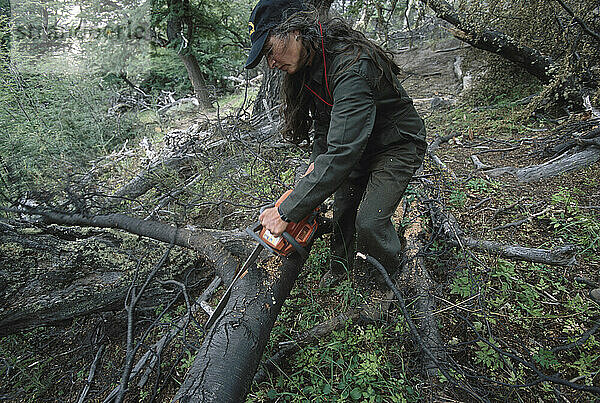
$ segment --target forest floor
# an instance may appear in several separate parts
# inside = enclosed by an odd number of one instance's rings
[[[457,178],[426,161],[423,176],[433,182],[438,201],[455,216],[461,229],[473,238],[529,247],[551,249],[570,243],[578,245],[577,264],[569,267],[551,266],[501,259],[491,255],[446,245],[431,229],[422,254],[436,284],[437,317],[442,339],[457,367],[480,373],[481,379],[470,378],[480,390],[487,390],[492,401],[555,401],[560,394],[570,401],[592,401],[593,396],[546,382],[535,383],[536,375],[510,357],[503,356],[481,341],[474,342],[476,329],[484,332],[492,342],[539,365],[544,372],[583,384],[600,386],[600,344],[593,335],[572,349],[554,353],[551,348],[578,340],[600,317],[600,308],[589,299],[585,287],[574,280],[578,275],[600,285],[600,172],[596,165],[560,176],[524,184],[509,175],[492,178],[474,168],[471,156],[476,150],[483,163],[496,167],[523,167],[543,162],[542,152],[549,139],[578,126],[584,115],[558,122],[524,120],[520,117],[523,107],[504,104],[477,109],[460,103],[460,85],[453,73],[454,57],[465,52],[455,41],[423,47],[400,54],[397,60],[405,75],[403,84],[427,124],[429,142],[438,136],[457,134],[450,142],[443,144],[436,153]],[[423,400],[444,401],[469,401],[469,396],[445,391],[446,378],[433,383],[436,394],[419,365],[419,347],[410,341],[402,314],[394,305],[382,319],[369,323],[347,323],[326,337],[299,350],[262,383],[253,387],[247,401],[367,401],[398,402]],[[41,328],[1,339],[0,358],[11,365],[0,364],[0,401],[76,401],[83,387],[97,348],[93,342],[97,328],[109,319],[111,346],[107,348],[89,394],[91,401],[102,401],[109,390],[117,385],[123,363],[126,322],[121,314],[101,314],[75,320],[70,326]],[[303,332],[371,298],[358,283],[358,274],[350,272],[347,279],[334,287],[319,288],[319,281],[328,268],[328,238],[319,239],[275,325],[265,356],[272,356],[283,343],[295,340]],[[160,401],[169,401],[193,360],[192,350],[199,340],[189,344],[184,340],[172,348],[162,364],[178,363],[160,393]],[[147,401],[152,394],[150,386],[130,391],[127,402]],[[416,184],[408,190],[407,197],[429,199]],[[534,380],[530,387],[510,388],[497,383],[526,384]],[[188,117],[180,121],[182,130],[194,120]],[[474,328],[467,326],[460,315],[469,316]],[[206,318],[199,314],[197,320],[202,323]],[[214,306],[219,294],[209,302]],[[497,228],[522,220],[510,227]]]
[[[596,165],[577,171],[529,183],[522,183],[510,175],[492,178],[475,168],[470,155],[477,153],[484,164],[496,167],[526,167],[544,162],[543,151],[552,137],[560,137],[583,127],[588,116],[580,115],[556,123],[522,118],[524,107],[508,103],[477,108],[462,104],[460,97],[461,85],[454,73],[455,58],[469,52],[452,39],[404,52],[396,57],[404,75],[402,83],[426,123],[429,143],[438,136],[456,135],[450,142],[442,145],[437,153],[450,171],[442,172],[426,160],[423,176],[431,175],[438,200],[456,218],[461,229],[472,238],[525,247],[551,249],[568,244],[578,245],[577,264],[569,267],[556,267],[502,259],[488,254],[440,245],[432,233],[423,251],[428,269],[436,282],[436,302],[440,313],[449,308],[457,312],[439,314],[441,338],[451,346],[469,344],[475,336],[458,317],[472,313],[476,328],[487,328],[490,340],[499,340],[512,351],[527,355],[547,371],[555,371],[568,379],[584,380],[587,385],[600,385],[598,343],[593,336],[580,348],[562,355],[549,353],[555,345],[574,340],[598,321],[600,308],[588,296],[589,289],[573,280],[580,276],[600,285],[600,173]],[[432,392],[421,374],[415,373],[419,359],[401,334],[406,329],[400,312],[392,307],[383,321],[376,324],[347,326],[313,346],[306,347],[251,395],[251,401],[327,401],[335,399],[365,401],[409,401],[423,399],[437,401],[468,401],[473,397]],[[276,351],[278,342],[293,340],[301,332],[373,297],[362,285],[363,275],[355,270],[348,275],[348,281],[332,289],[318,289],[319,280],[327,266],[326,241],[319,250],[323,252],[310,261],[285,307],[272,337],[271,348]],[[526,383],[532,378],[519,365],[479,341],[469,348],[458,349],[452,354],[461,366],[478,368],[479,374],[499,382]],[[482,379],[495,401],[555,401],[558,395],[555,387],[547,383],[536,389],[502,388]],[[561,388],[568,401],[587,401],[591,396]],[[419,193],[419,186],[407,190],[408,198]],[[398,228],[408,223],[397,221]]]

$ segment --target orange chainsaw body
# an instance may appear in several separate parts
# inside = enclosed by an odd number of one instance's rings
[[[286,228],[286,231],[297,241],[300,246],[304,247],[309,243],[317,229],[318,225],[317,217],[319,209],[317,207],[314,211],[298,223],[290,222]],[[276,253],[283,256],[288,256],[294,249],[292,245],[286,240],[282,236],[276,237],[263,227],[260,232],[259,237]],[[275,207],[278,207],[289,195],[292,191],[292,188],[283,194],[275,203]]]

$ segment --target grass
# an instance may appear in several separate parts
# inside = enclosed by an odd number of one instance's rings
[[[398,370],[397,363],[403,359],[400,353],[404,348],[398,335],[403,323],[373,324],[359,324],[348,322],[344,328],[333,332],[328,336],[294,354],[285,367],[270,376],[267,381],[255,386],[247,401],[256,402],[276,400],[293,402],[298,401],[322,402],[329,401],[404,402],[419,400],[418,391],[404,372]],[[309,258],[290,296],[284,305],[273,330],[265,358],[274,353],[280,341],[294,340],[297,335],[363,301],[359,291],[351,281],[347,280],[330,289],[319,289],[318,282],[328,268],[329,250],[327,241],[321,239],[316,241]]]

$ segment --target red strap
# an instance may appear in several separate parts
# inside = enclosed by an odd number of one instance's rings
[[[326,63],[325,56],[324,45],[324,41],[321,23],[319,21],[318,23],[319,25],[322,42],[323,61],[324,65],[325,79],[326,88],[329,95],[332,100],[333,100],[333,98],[330,91],[328,86],[327,75]]]
[[[328,85],[327,74],[325,55],[324,46],[324,41],[322,27],[320,22],[318,22],[320,30],[321,38],[322,42],[323,62],[324,66],[325,78],[326,89],[329,96],[333,101],[333,96],[332,96]],[[329,106],[333,107],[333,104],[330,103],[326,101],[313,90],[306,84],[303,85],[318,98],[323,102]]]
[[[333,107],[333,104],[330,103],[326,101],[319,95],[306,84],[303,85],[318,98],[323,102],[329,106]]]

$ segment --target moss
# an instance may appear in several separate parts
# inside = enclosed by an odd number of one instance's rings
[[[0,244],[0,255],[5,259],[11,256],[20,256],[24,254],[26,250],[23,246],[15,242],[8,242]]]
[[[19,230],[19,233],[23,235],[30,235],[41,234],[42,232],[42,230],[38,228],[30,227],[28,228],[23,228]]]
[[[468,57],[465,63],[466,67],[474,69],[478,79],[474,80],[473,87],[463,93],[463,100],[466,104],[474,106],[483,106],[513,102],[539,92],[542,88],[539,80],[534,77],[515,64],[507,61],[498,56],[488,55],[481,61],[482,51],[473,50]]]

